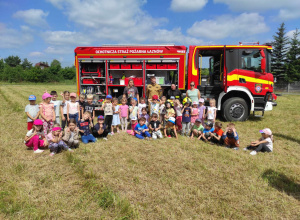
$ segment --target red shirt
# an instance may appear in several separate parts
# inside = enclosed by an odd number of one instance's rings
[[[219,136],[222,136],[224,132],[222,129],[218,129],[216,128],[213,133],[215,133]]]

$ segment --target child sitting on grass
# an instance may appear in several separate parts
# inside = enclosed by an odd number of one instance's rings
[[[77,126],[76,120],[73,118],[71,118],[69,122],[68,127],[65,128],[63,137],[62,138],[63,141],[71,148],[78,148],[79,146],[79,130]]]
[[[203,132],[201,136],[204,141],[206,142],[210,140],[211,138],[211,133],[213,133],[214,132],[213,123],[212,124],[209,120],[207,123],[206,121]]]
[[[49,143],[49,147],[50,151],[51,152],[49,156],[54,156],[55,154],[59,152],[63,149],[68,151],[73,152],[73,150],[68,147],[66,143],[62,140],[62,135],[61,128],[59,124],[55,124],[51,132],[47,135],[47,139]]]
[[[174,138],[178,139],[178,137],[175,124],[175,119],[174,117],[170,117],[166,124],[165,128],[164,129],[164,133],[165,137],[171,138],[172,137],[176,137]]]
[[[238,150],[239,148],[239,139],[238,134],[235,128],[235,124],[231,123],[229,123],[226,128],[224,134],[223,132],[222,139],[223,139],[225,144],[227,148],[233,148],[234,150]]]
[[[90,140],[91,142],[95,142],[98,140],[91,134],[90,130],[90,126],[94,127],[93,126],[91,115],[91,113],[87,111],[85,113],[84,111],[83,117],[78,123],[78,125],[79,131],[81,135],[81,139],[84,144],[87,144]]]
[[[99,117],[98,115],[98,123],[94,126],[93,133],[94,137],[99,138],[103,138],[103,140],[108,140],[107,137],[108,133],[109,133],[104,122],[104,118],[101,114]]]
[[[272,152],[273,150],[273,144],[274,140],[273,138],[272,131],[268,128],[264,128],[266,129],[260,130],[260,132],[262,136],[261,138],[255,141],[251,142],[250,146],[249,146],[243,149],[245,150],[249,150],[252,149],[254,150],[249,153],[252,155],[256,155],[258,151],[259,152]]]
[[[43,151],[38,148],[43,148],[47,147],[48,143],[44,135],[43,128],[43,124],[42,120],[38,119],[37,119],[33,122],[33,126],[32,129],[28,131],[25,137],[25,145],[30,148],[33,147],[34,153],[42,153]]]
[[[33,126],[34,121],[37,119],[38,119],[40,113],[39,108],[39,107],[36,103],[36,96],[32,95],[30,95],[28,100],[30,104],[26,105],[25,110],[25,112],[27,116],[27,130],[31,130]]]
[[[198,140],[200,140],[202,133],[204,129],[204,128],[201,123],[201,121],[198,117],[195,121],[195,123],[192,128],[191,131],[191,137],[189,138],[193,139],[194,135]]]
[[[224,132],[222,129],[222,123],[220,122],[216,122],[215,124],[215,128],[213,132],[213,133],[210,134],[211,138],[211,142],[217,144],[223,144],[223,141],[222,136]]]
[[[134,131],[136,126],[138,124],[137,119],[137,117],[132,117],[131,120],[131,130],[127,130],[126,132],[130,135],[133,135],[134,137],[135,133]]]
[[[148,131],[149,131],[149,129],[146,125],[146,123],[145,125],[146,119],[143,117],[142,117],[139,119],[139,123],[135,126],[134,132],[135,130],[135,136],[140,139],[144,139],[148,140],[152,137],[151,136]]]
[[[152,137],[153,139],[157,139],[159,136],[159,138],[163,138],[162,134],[160,130],[161,128],[161,124],[159,120],[158,119],[158,115],[155,113],[153,113],[151,119],[149,126],[150,131],[152,132]]]

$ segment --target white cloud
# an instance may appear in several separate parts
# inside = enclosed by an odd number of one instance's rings
[[[64,31],[47,31],[43,33],[42,32],[42,37],[46,43],[53,45],[84,45],[88,45],[92,43],[91,37],[88,36],[78,32]]]
[[[179,12],[184,12],[197,11],[201,9],[207,4],[208,0],[172,0],[171,5],[171,10]]]
[[[28,9],[30,10],[18,11],[15,13],[13,15],[14,18],[18,18],[24,20],[24,22],[25,22],[32,26],[37,26],[42,28],[44,27],[48,27],[48,25],[45,18],[47,17],[49,13],[44,11],[40,9]]]
[[[241,11],[254,12],[272,10],[279,10],[278,18],[286,20],[296,18],[300,17],[300,5],[299,0],[290,0],[286,1],[280,0],[250,0],[252,1],[246,0],[214,0],[214,3],[223,3],[229,6],[230,9],[234,11]]]
[[[294,32],[297,30],[290,30],[292,31],[288,31],[286,34],[287,37],[292,38],[293,38]],[[298,36],[299,41],[300,39],[300,34]],[[298,29],[298,33],[300,32]]]
[[[20,31],[16,29],[7,28],[5,24],[1,23],[0,24],[0,48],[17,48],[26,44],[33,41],[33,36],[29,33],[23,30],[24,31]]]
[[[70,47],[66,46],[63,47],[57,46],[58,47],[51,46],[47,47],[44,51],[45,53],[50,54],[73,54],[75,48],[68,46]]]
[[[30,55],[28,56],[33,57],[39,57],[45,55],[41,52],[35,51],[28,54]]]
[[[256,13],[243,13],[236,17],[231,16],[229,15],[225,15],[217,17],[213,20],[204,20],[196,22],[186,32],[192,36],[199,37],[205,37],[211,39],[222,39],[228,37],[238,37],[242,36],[245,37],[265,32],[267,32],[269,29],[265,23],[263,17]]]

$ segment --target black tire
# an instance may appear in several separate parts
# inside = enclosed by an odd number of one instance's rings
[[[249,108],[245,100],[241,98],[233,97],[234,98],[230,98],[223,103],[222,108],[222,114],[223,118],[227,121],[244,121],[248,119],[250,112],[249,113]]]

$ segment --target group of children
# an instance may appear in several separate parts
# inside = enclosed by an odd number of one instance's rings
[[[178,134],[185,135],[191,139],[196,138],[212,144],[224,145],[228,148],[239,149],[239,137],[237,132],[233,123],[229,123],[224,132],[222,129],[222,123],[215,121],[217,110],[214,99],[210,99],[208,107],[204,106],[204,99],[200,98],[199,103],[195,102],[191,103],[190,98],[185,98],[182,105],[179,100],[172,97],[168,100],[163,96],[160,100],[157,95],[153,95],[148,101],[148,109],[145,98],[140,98],[140,104],[136,98],[130,99],[130,105],[127,105],[128,100],[124,98],[120,101],[110,95],[106,96],[101,108],[104,114],[97,117],[97,122],[94,126],[95,110],[95,106],[93,103],[93,95],[80,95],[78,101],[76,93],[71,93],[67,91],[61,93],[62,100],[57,100],[58,96],[57,91],[53,91],[49,94],[46,90],[42,97],[43,101],[38,106],[36,103],[36,98],[33,94],[29,96],[29,105],[26,106],[25,111],[27,115],[27,125],[28,131],[25,137],[25,145],[34,149],[34,153],[41,153],[44,151],[38,148],[50,148],[50,157],[63,149],[70,151],[79,146],[79,135],[80,133],[82,143],[96,142],[98,137],[107,140],[108,135],[114,135],[115,130],[118,133],[125,132],[138,138],[148,140],[166,137],[178,139]],[[256,155],[256,152],[261,151],[271,152],[273,149],[273,137],[270,129],[261,129],[262,137],[243,150],[248,150],[252,149],[251,155]],[[127,130],[129,121],[131,129]]]

